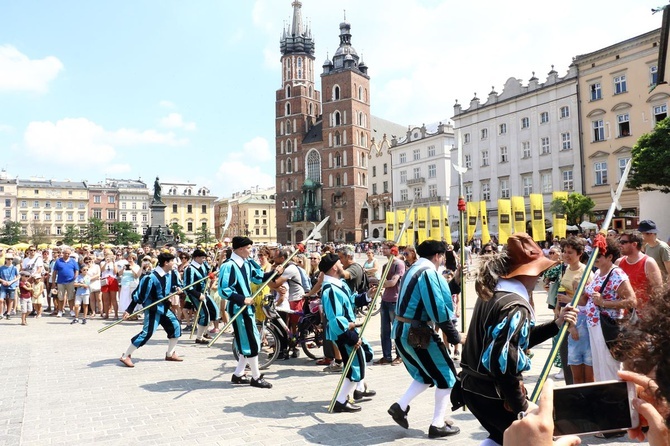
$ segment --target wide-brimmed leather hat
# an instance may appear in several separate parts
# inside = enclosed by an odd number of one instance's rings
[[[558,263],[545,257],[541,249],[533,239],[527,233],[516,233],[509,237],[507,243],[506,252],[509,260],[508,265],[508,274],[501,276],[504,278],[510,278],[518,276],[538,276],[544,271]]]

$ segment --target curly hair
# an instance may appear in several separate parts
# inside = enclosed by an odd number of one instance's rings
[[[585,249],[585,243],[584,239],[571,235],[566,239],[560,242],[561,248],[569,247],[574,250],[577,254],[581,256]]]
[[[509,265],[508,267],[509,258],[507,253],[504,249],[502,252],[480,257],[480,263],[475,282],[475,289],[478,297],[486,301],[490,300],[493,296],[494,290],[497,283],[500,278],[508,273]]]
[[[635,371],[646,375],[653,372],[658,386],[655,397],[660,402],[670,403],[670,286],[666,286],[663,291],[653,294],[639,316],[638,322],[627,327],[625,335],[620,338],[617,347],[617,352],[622,354],[629,366]],[[670,415],[666,415],[665,423],[670,427]]]

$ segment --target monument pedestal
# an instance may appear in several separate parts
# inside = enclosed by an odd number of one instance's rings
[[[166,204],[159,200],[153,199],[150,205],[151,225],[146,228],[142,242],[145,245],[149,245],[153,248],[159,248],[164,246],[167,244],[174,244],[174,237],[171,230],[166,226],[165,214]]]

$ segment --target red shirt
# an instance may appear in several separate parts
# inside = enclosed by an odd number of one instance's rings
[[[627,257],[623,257],[619,265],[620,268],[627,274],[638,301],[638,308],[643,306],[649,301],[649,285],[645,270],[645,266],[648,256],[643,254],[641,259],[634,263],[629,263]]]

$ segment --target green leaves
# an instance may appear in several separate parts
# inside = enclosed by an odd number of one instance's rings
[[[569,194],[567,200],[561,199],[556,199],[551,202],[549,209],[554,214],[565,214],[568,225],[575,225],[579,226],[585,216],[593,216],[592,210],[595,206],[595,204],[591,198],[576,192]]]
[[[652,132],[642,135],[638,140],[632,150],[632,167],[627,184],[628,187],[644,190],[658,190],[664,193],[670,193],[670,118],[666,118],[658,123]]]

